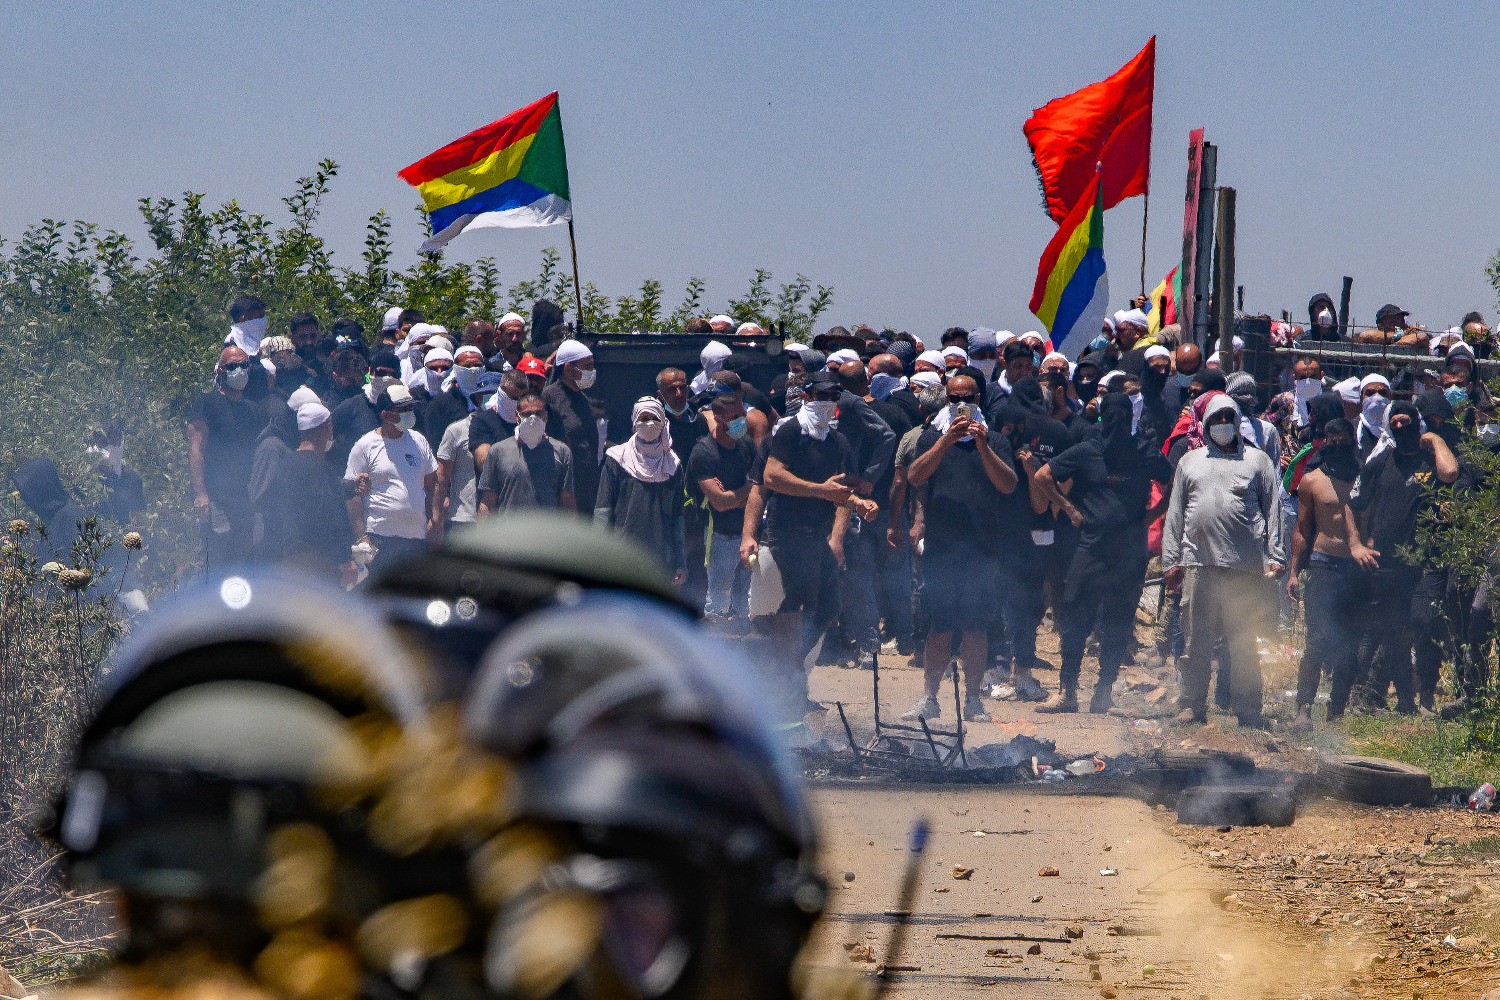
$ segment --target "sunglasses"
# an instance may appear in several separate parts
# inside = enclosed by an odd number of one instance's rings
[[[245,371],[249,370],[250,366],[248,362],[238,362],[225,365],[223,369],[227,372],[240,371]]]

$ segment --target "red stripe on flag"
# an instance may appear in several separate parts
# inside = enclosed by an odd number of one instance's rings
[[[398,176],[413,186],[418,185],[471,165],[527,136],[535,133],[557,101],[559,93],[555,92],[494,122],[480,128],[446,145],[398,172]]]

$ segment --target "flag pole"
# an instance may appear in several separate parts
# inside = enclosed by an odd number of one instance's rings
[[[568,231],[570,243],[575,289],[575,309],[577,329],[574,334],[583,332],[583,302],[579,277],[577,252],[573,221],[571,216],[568,221]]]
[[[1149,218],[1149,184],[1143,194],[1143,211],[1141,257],[1140,280],[1141,296],[1146,294],[1145,282],[1146,274],[1146,258],[1147,226]]]

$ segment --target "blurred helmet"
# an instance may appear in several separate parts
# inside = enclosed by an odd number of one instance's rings
[[[658,561],[635,542],[570,513],[540,510],[496,515],[450,533],[440,548],[397,564],[372,582],[372,593],[389,619],[402,633],[420,641],[431,652],[442,697],[461,698],[479,661],[496,636],[517,619],[539,608],[576,601],[584,591],[603,590],[641,595],[689,616],[695,611],[680,598]]]
[[[420,667],[374,611],[322,582],[285,575],[249,573],[207,581],[160,608],[123,644],[105,668],[101,708],[79,741],[72,781],[60,805],[56,834],[65,847],[74,886],[119,890],[127,928],[123,962],[142,976],[182,978],[194,969],[215,977],[249,969],[263,989],[300,1000],[350,1000],[372,969],[407,990],[422,985],[433,962],[459,948],[474,926],[464,902],[464,853],[450,846],[464,829],[480,837],[495,828],[506,776],[503,766],[462,751],[426,711]]]
[[[464,713],[473,740],[514,765],[513,823],[483,846],[470,864],[475,897],[495,911],[485,955],[486,982],[494,994],[534,998],[559,995],[663,997],[789,997],[791,965],[823,905],[826,889],[814,870],[815,833],[797,773],[760,707],[767,703],[738,654],[658,603],[636,596],[586,594],[573,605],[539,611],[511,628],[485,656]]]

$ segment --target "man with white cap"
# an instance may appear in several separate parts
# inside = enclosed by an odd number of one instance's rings
[[[1148,335],[1149,319],[1145,312],[1135,307],[1115,314],[1115,337],[1122,354],[1138,348],[1148,347],[1156,344],[1156,340]]]
[[[710,318],[709,323],[711,329],[714,334],[723,334],[729,332],[734,325],[733,318],[725,314],[719,314]]]
[[[945,369],[949,371],[968,366],[969,362],[968,353],[962,348],[955,345],[946,347],[940,352],[944,360]]]
[[[393,345],[398,342],[400,336],[398,329],[401,316],[404,310],[398,306],[391,306],[384,313],[378,340],[383,343],[389,343]]]
[[[579,513],[592,517],[600,473],[600,429],[593,412],[593,401],[586,391],[594,385],[597,374],[591,349],[571,337],[560,344],[553,359],[559,377],[541,393],[547,406],[547,435],[569,447],[572,456],[575,496]]]
[[[946,371],[946,359],[941,352],[934,350],[927,350],[918,354],[914,363],[914,371],[918,373],[926,371],[943,375]]]
[[[701,371],[693,379],[690,385],[691,395],[697,395],[709,389],[712,383],[713,376],[723,369],[724,364],[732,354],[732,350],[725,344],[716,340],[708,342],[700,352]]]
[[[318,401],[304,402],[294,412],[300,445],[280,461],[270,485],[285,522],[277,527],[285,542],[284,562],[319,574],[341,579],[345,587],[353,586],[357,570],[351,558],[352,533],[346,505],[347,490],[326,456],[334,438],[330,411]]]
[[[415,400],[405,385],[395,384],[381,392],[374,403],[381,422],[379,427],[360,438],[351,449],[343,477],[353,491],[347,505],[348,518],[357,542],[370,545],[378,551],[369,564],[370,574],[428,550],[428,544],[441,542],[442,522],[431,509],[438,464],[426,439],[413,431],[416,421]]]
[[[496,329],[496,338],[497,352],[487,360],[493,371],[497,358],[500,362],[500,370],[511,368],[518,364],[524,352],[524,343],[526,331],[525,318],[513,311],[503,315]]]
[[[1232,709],[1241,726],[1263,728],[1261,671],[1255,637],[1255,624],[1263,619],[1257,608],[1262,589],[1258,579],[1278,575],[1287,563],[1277,495],[1279,484],[1277,467],[1265,452],[1246,443],[1241,436],[1239,407],[1228,394],[1214,396],[1205,408],[1201,424],[1205,447],[1186,452],[1177,465],[1163,530],[1162,561],[1166,586],[1181,590],[1186,653],[1179,662],[1182,687],[1178,722],[1206,722],[1210,665],[1217,640],[1224,637],[1230,664]]]

